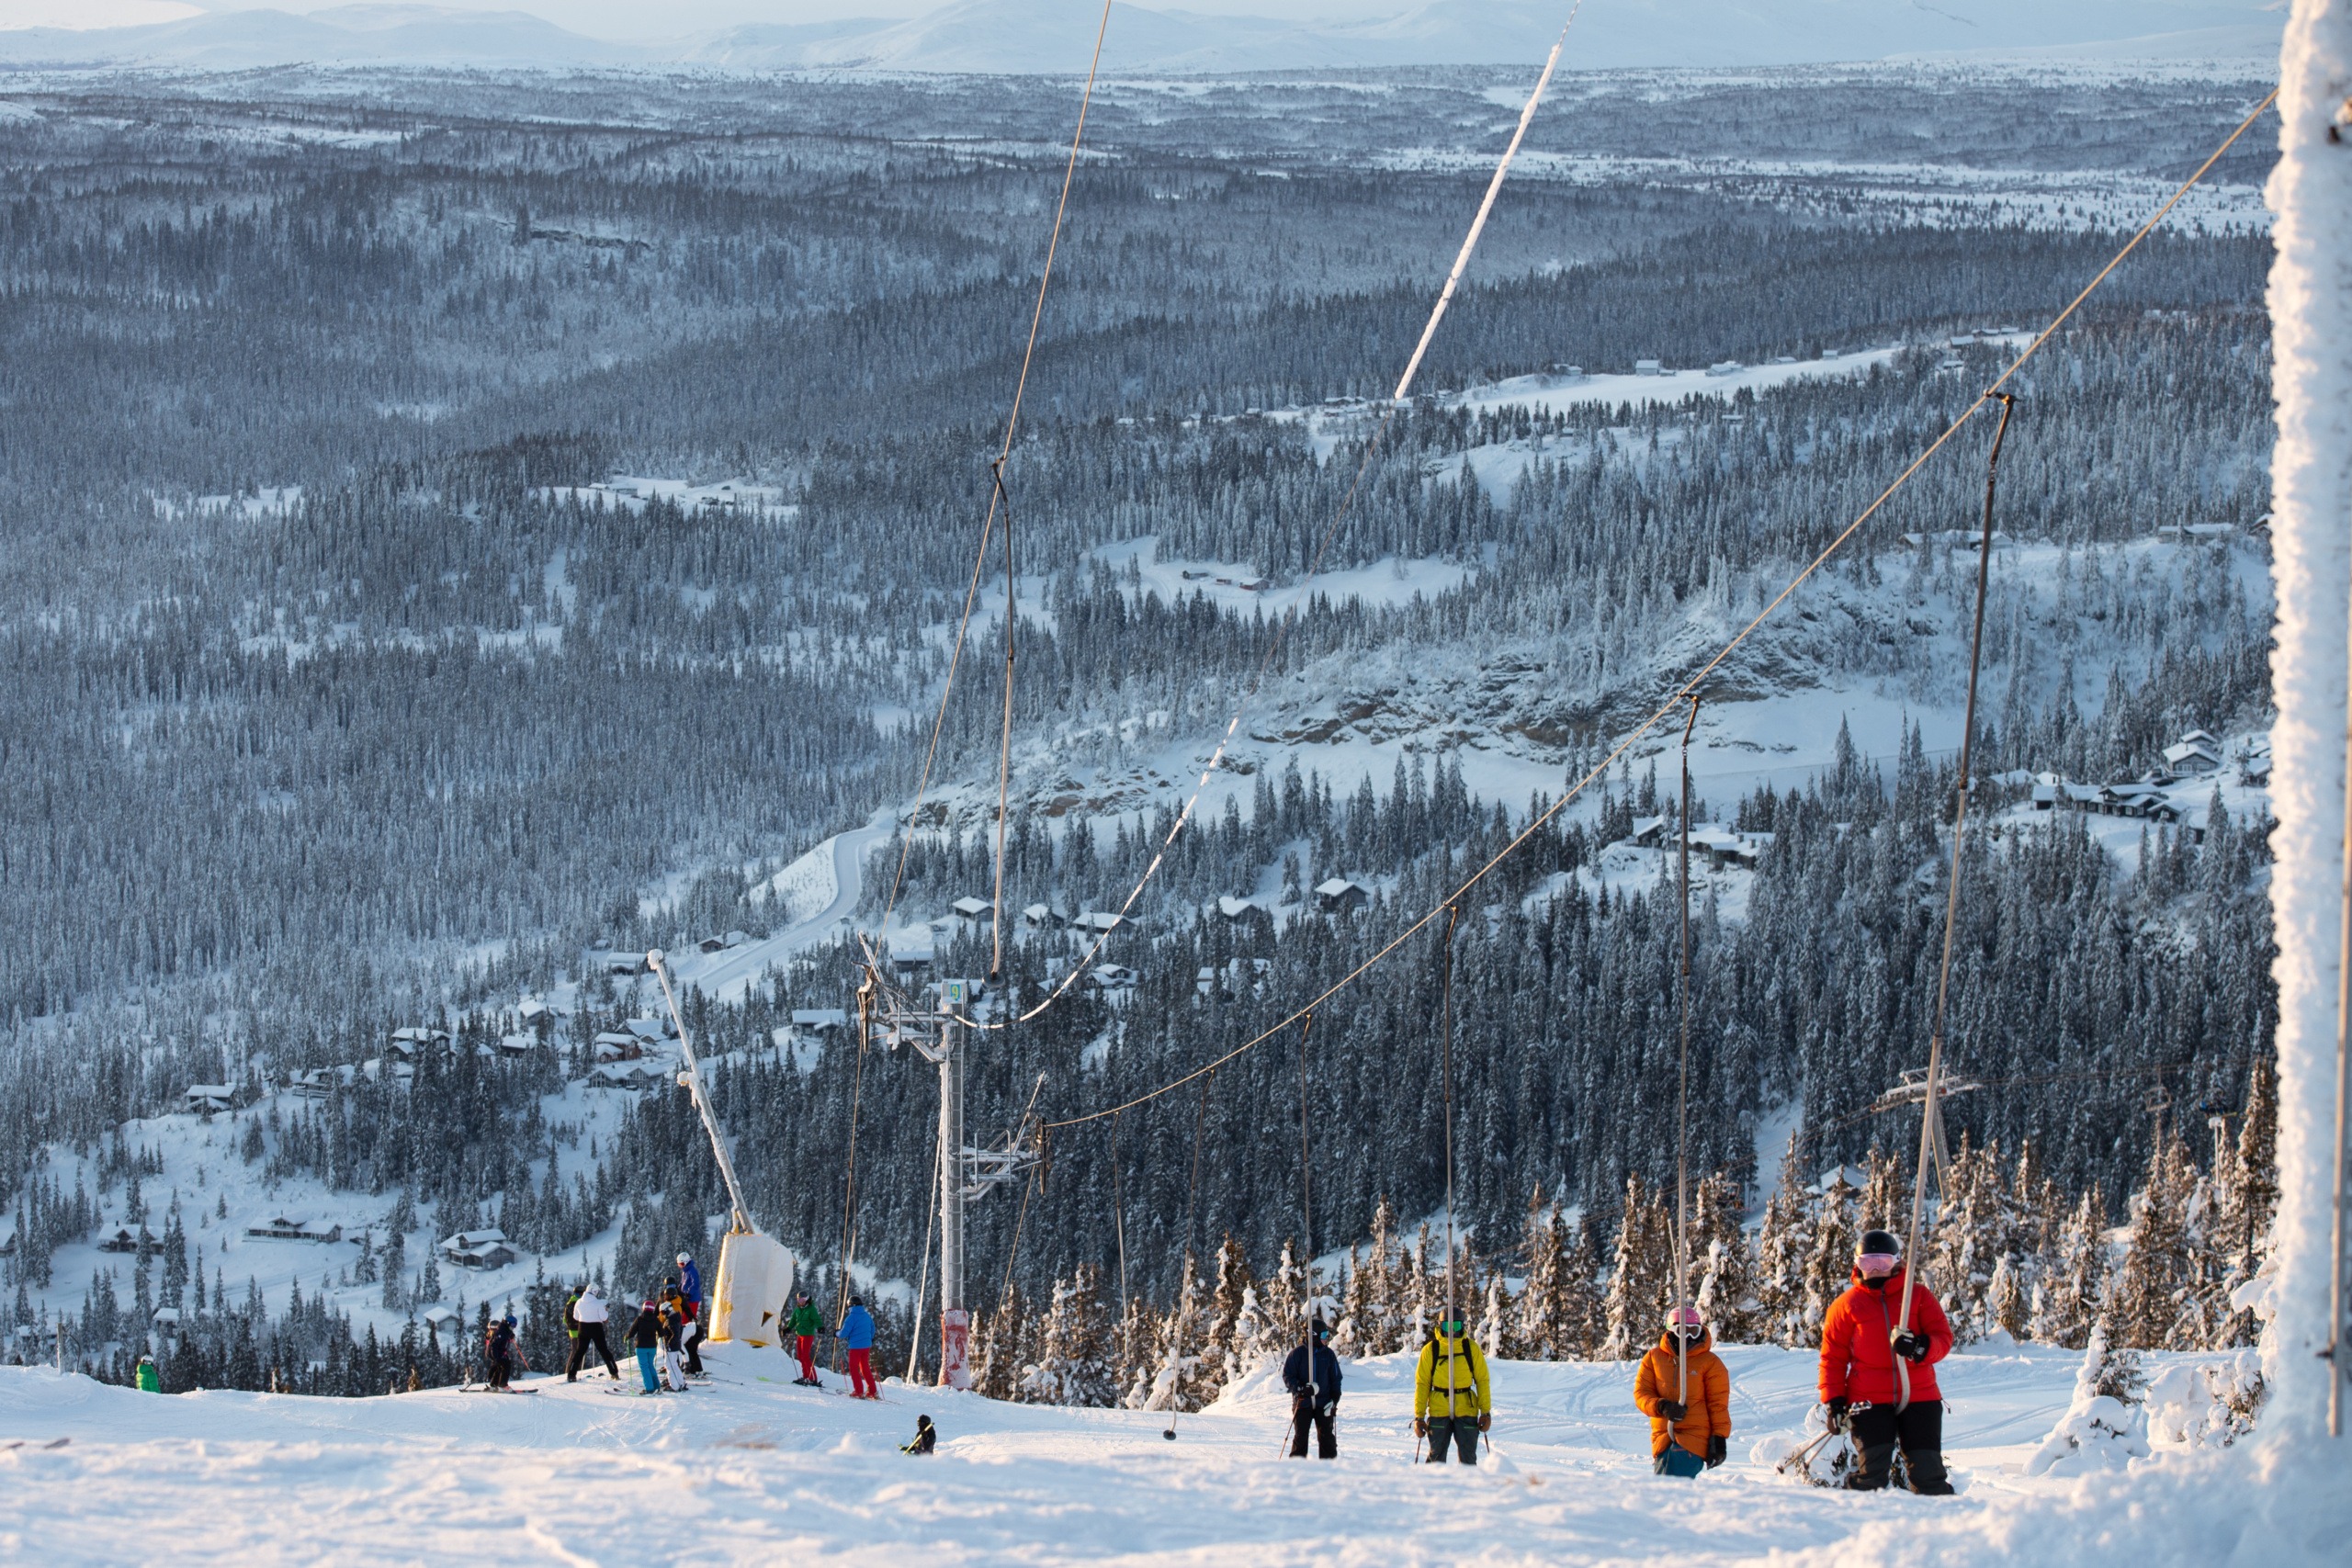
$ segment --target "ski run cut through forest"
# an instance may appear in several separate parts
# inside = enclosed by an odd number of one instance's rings
[[[0,81],[0,1560],[34,1562],[1733,1562],[2283,1564],[2339,1561],[2350,1538],[2337,1059],[2352,456],[2345,436],[2352,0],[2295,0],[2282,71],[2245,50],[1742,68],[1595,70],[1571,25],[1549,63],[1012,76],[848,68],[672,74],[619,62],[520,67],[17,65]],[[1072,6],[1072,50],[1137,16]]]

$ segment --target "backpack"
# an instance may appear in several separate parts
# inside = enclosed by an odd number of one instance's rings
[[[562,1315],[562,1325],[568,1337],[577,1338],[580,1329],[580,1325],[574,1310],[581,1295],[576,1292],[564,1302]]]

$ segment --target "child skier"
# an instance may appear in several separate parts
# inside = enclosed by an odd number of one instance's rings
[[[1670,1310],[1660,1341],[1646,1353],[1637,1375],[1634,1398],[1635,1406],[1651,1418],[1654,1467],[1659,1474],[1677,1472],[1670,1465],[1671,1450],[1678,1448],[1689,1455],[1681,1473],[1696,1473],[1696,1464],[1711,1469],[1724,1462],[1730,1431],[1727,1371],[1713,1351],[1702,1316],[1692,1307]],[[1687,1370],[1687,1394],[1683,1397],[1682,1368],[1678,1366],[1678,1350]]]
[[[1907,1284],[1899,1239],[1887,1231],[1871,1229],[1860,1239],[1849,1289],[1833,1303],[1826,1316],[1819,1364],[1819,1389],[1832,1429],[1845,1425],[1860,1452],[1860,1466],[1849,1484],[1860,1490],[1882,1490],[1890,1483],[1895,1447],[1903,1449],[1914,1492],[1927,1496],[1953,1495],[1941,1451],[1942,1400],[1933,1368],[1951,1348],[1952,1334],[1940,1305],[1924,1286]],[[1907,1287],[1911,1328],[1901,1332]]]
[[[909,1444],[901,1445],[899,1452],[912,1455],[929,1455],[934,1452],[937,1435],[929,1415],[919,1415],[915,1435]]]
[[[836,1336],[848,1353],[848,1371],[853,1385],[853,1397],[878,1399],[878,1388],[871,1368],[870,1358],[875,1337],[875,1324],[860,1297],[853,1296]]]
[[[799,1386],[822,1387],[815,1364],[815,1338],[822,1330],[821,1315],[811,1303],[806,1290],[796,1292],[794,1310],[790,1314],[787,1330],[793,1337],[794,1352],[802,1374],[795,1381]]]
[[[673,1303],[665,1301],[658,1306],[659,1334],[665,1386],[672,1392],[684,1392],[686,1384],[681,1348],[684,1327],[683,1316]]]
[[[661,1339],[661,1322],[655,1302],[649,1297],[642,1303],[629,1332],[642,1382],[642,1394],[650,1395],[659,1392],[656,1375],[656,1354]]]
[[[1435,1335],[1422,1347],[1416,1373],[1414,1435],[1430,1438],[1430,1463],[1443,1463],[1452,1439],[1462,1464],[1476,1464],[1478,1435],[1490,1429],[1491,1393],[1487,1364],[1477,1344],[1467,1337],[1463,1320],[1451,1319],[1440,1325]]]
[[[514,1366],[516,1317],[511,1314],[493,1322],[485,1338],[486,1382],[492,1389],[503,1390],[508,1387]]]

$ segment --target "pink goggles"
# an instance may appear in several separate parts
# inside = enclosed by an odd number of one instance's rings
[[[1899,1255],[1885,1253],[1867,1253],[1859,1255],[1856,1259],[1856,1268],[1866,1277],[1880,1277],[1891,1274],[1900,1263]]]

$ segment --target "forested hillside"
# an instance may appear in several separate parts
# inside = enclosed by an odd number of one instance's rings
[[[469,83],[290,73],[250,82],[24,84],[0,124],[0,1209],[19,1317],[96,1350],[164,1300],[208,1323],[185,1382],[324,1361],[318,1386],[363,1393],[427,1354],[384,1348],[474,1282],[427,1277],[429,1241],[494,1223],[551,1275],[594,1258],[630,1290],[727,1205],[683,1093],[609,1097],[607,1122],[556,1100],[653,1000],[584,954],[782,935],[816,913],[773,879],[835,834],[895,822],[844,898],[867,937],[937,921],[933,976],[989,970],[996,765],[1009,610],[1016,622],[999,1017],[1069,973],[1069,933],[1015,916],[1121,907],[1238,707],[1237,743],[1101,963],[974,1058],[975,1133],[1142,1095],[1286,1020],[1447,897],[1835,536],[2111,254],[2236,89],[1822,72],[1761,81],[1595,77],[1563,96],[1421,381],[1428,394],[1380,422],[1492,152],[1492,82],[1473,73],[1108,94],[1006,471],[1016,560],[1009,607],[993,554],[964,660],[940,708],[1059,170],[1067,107],[992,85],[526,81],[492,113]],[[1975,783],[1990,827],[1962,864],[1954,1138],[2003,1151],[2020,1218],[1986,1301],[2080,1265],[2141,1190],[2251,1182],[2236,1151],[2270,1041],[2266,825],[2268,245],[2234,154],[2192,220],[2149,242],[2015,386]],[[1672,1163],[1674,757],[1646,746],[1504,861],[1457,917],[1198,1086],[1055,1136],[1031,1187],[974,1213],[975,1290],[1180,1303],[1187,1254],[1322,1256],[1440,1211],[1450,930],[1456,1220],[1476,1237],[1479,1291],[1639,1283],[1611,1263]],[[1917,1136],[1871,1101],[1925,1055],[1986,431],[1960,439],[1715,677],[1693,818],[1752,850],[1703,870],[1695,914],[1693,1154],[1721,1208],[1797,1201]],[[811,1263],[912,1280],[925,1246],[933,1077],[791,1019],[846,1006],[864,949],[852,931],[811,931],[753,985],[688,995],[756,1208]],[[191,1084],[227,1085],[238,1179],[355,1216],[367,1249],[281,1312],[176,1214],[203,1206],[125,1124],[181,1112]],[[2110,817],[2035,809],[2033,778],[2141,779],[2193,729],[2228,754],[2120,836]],[[2153,1342],[2222,1340],[2253,1242],[2215,1238]],[[1772,372],[1661,401],[1578,392],[1641,360]],[[1858,151],[1896,117],[1934,145],[1900,167]],[[1694,113],[1743,129],[1736,175],[1692,144]],[[1301,1119],[1317,1151],[1311,1243],[1297,1209]],[[153,1227],[129,1264],[86,1249],[102,1229]],[[437,1023],[396,1078],[385,1038]]]

